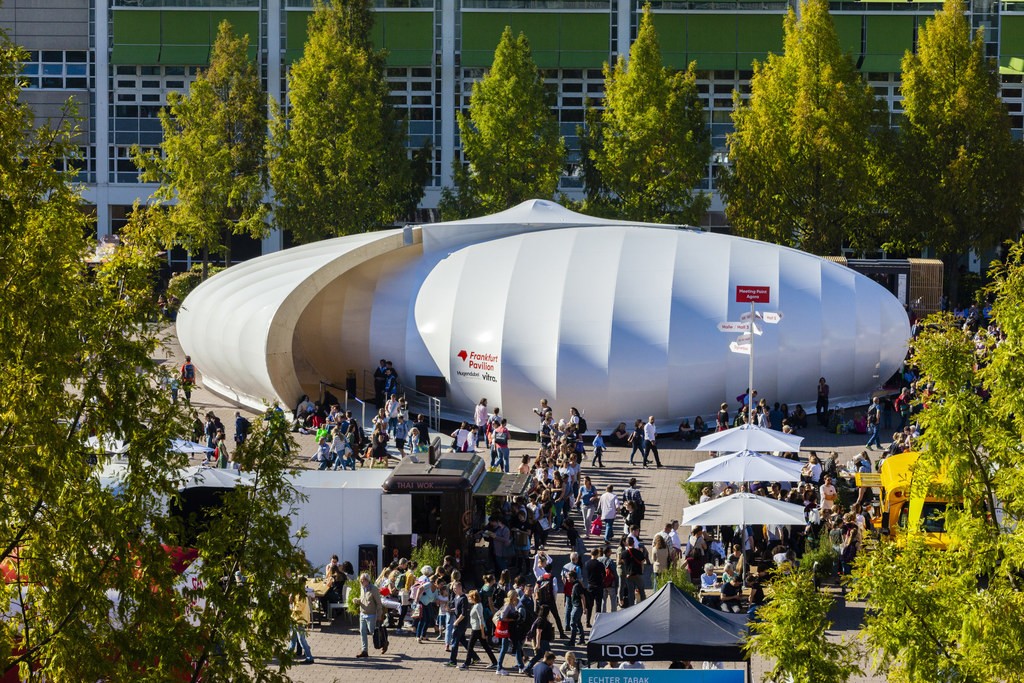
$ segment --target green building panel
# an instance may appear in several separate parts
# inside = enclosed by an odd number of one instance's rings
[[[254,11],[164,10],[113,10],[113,35],[114,43],[111,64],[138,65],[204,65],[208,63],[211,45],[215,41],[220,22],[228,19],[237,34],[248,34],[250,38],[249,56],[256,59],[259,40],[259,15]]]
[[[668,67],[682,70],[688,67],[686,43],[686,15],[678,14],[654,13],[652,18],[657,34],[664,64]]]
[[[737,60],[739,69],[744,70],[750,69],[754,60],[763,62],[770,52],[781,56],[783,49],[783,41],[784,33],[783,22],[785,14],[749,14],[745,13],[736,15],[736,28],[738,51]]]
[[[488,67],[493,63],[494,51],[506,26],[511,27],[514,35],[525,34],[530,44],[533,59],[539,68],[600,68],[610,57],[610,26],[608,13],[464,12],[462,17],[462,43],[461,62],[464,67]]]
[[[842,51],[851,55],[855,62],[859,57],[862,51],[862,31],[863,15],[850,15],[846,14],[840,15],[833,14],[832,16]]]
[[[901,69],[901,62],[906,50],[913,50],[914,26],[914,16],[866,15],[866,48],[861,72],[899,73]]]
[[[1000,19],[1000,36],[999,41],[1000,63],[1001,70],[1016,74],[1024,73],[1024,15],[1013,15],[1004,13]]]
[[[696,60],[698,70],[734,70],[738,68],[737,14],[692,14],[687,16],[687,52],[688,60]]]
[[[388,49],[387,63],[391,66],[429,66],[433,64],[433,13],[429,11],[421,12],[376,12],[374,19],[374,23],[371,33],[371,43],[376,49]],[[285,38],[286,42],[285,61],[290,64],[302,57],[307,36],[307,25],[312,12],[289,10],[286,15]]]

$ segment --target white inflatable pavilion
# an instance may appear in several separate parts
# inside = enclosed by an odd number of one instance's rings
[[[484,397],[517,427],[533,431],[537,422],[532,410],[543,396],[564,417],[572,405],[585,412],[590,429],[653,414],[670,424],[682,417],[709,416],[748,387],[748,356],[729,352],[734,335],[718,332],[717,323],[739,320],[750,304],[736,303],[736,286],[768,286],[771,300],[757,310],[782,311],[784,318],[755,339],[755,386],[761,397],[813,409],[820,375],[830,383],[833,402],[863,400],[902,364],[910,331],[907,316],[898,300],[877,283],[839,264],[785,247],[673,226],[612,221],[580,215],[549,201],[531,200],[504,212],[471,220],[441,223],[342,237],[266,255],[225,270],[198,287],[183,303],[177,324],[180,343],[202,372],[206,388],[254,409],[276,400],[291,408],[302,394],[316,395],[321,379],[343,386],[347,372],[375,368],[379,358],[392,359],[404,385],[414,387],[417,377],[443,378],[447,392],[443,407],[450,416],[471,417],[473,406]]]

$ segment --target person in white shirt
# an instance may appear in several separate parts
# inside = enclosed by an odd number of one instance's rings
[[[678,558],[682,556],[682,546],[681,539],[678,533],[679,524],[678,520],[672,520],[671,525],[671,529],[668,533],[668,539],[671,547],[675,549],[676,557]]]
[[[618,669],[631,669],[642,670],[646,668],[642,662],[636,661],[630,662],[623,662],[619,665]]]
[[[619,509],[622,503],[614,492],[614,486],[609,484],[606,489],[606,493],[602,494],[598,501],[598,510],[604,526],[604,538],[606,542],[611,543],[613,536],[613,525]]]
[[[482,398],[475,408],[474,415],[474,423],[477,427],[480,433],[485,433],[488,419],[487,406],[487,398]]]
[[[655,423],[655,418],[652,414],[644,426],[644,457],[643,464],[646,469],[648,465],[649,454],[653,453],[656,465],[659,469],[662,467],[656,443],[657,429]]]

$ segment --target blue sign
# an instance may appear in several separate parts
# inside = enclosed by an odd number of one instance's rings
[[[582,669],[581,674],[581,683],[744,683],[746,673],[742,670],[669,670],[663,669],[651,670],[629,669]]]

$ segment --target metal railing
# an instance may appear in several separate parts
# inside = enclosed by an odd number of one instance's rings
[[[319,383],[319,402],[323,404],[327,387],[335,389],[341,392],[343,396],[343,400],[339,399],[343,406],[343,410],[347,413],[350,409],[350,402],[360,405],[359,412],[360,410],[359,424],[361,428],[366,429],[367,425],[366,419],[367,403],[355,396],[351,395],[347,389],[327,381],[321,380]]]
[[[440,399],[422,392],[403,384],[399,381],[397,389],[394,393],[398,396],[405,399],[408,411],[408,416],[411,420],[418,414],[424,414],[427,419],[429,428],[436,431],[440,430],[441,412],[442,404]],[[362,377],[363,395],[371,394],[376,395],[376,389],[374,383],[373,371],[363,369]]]

